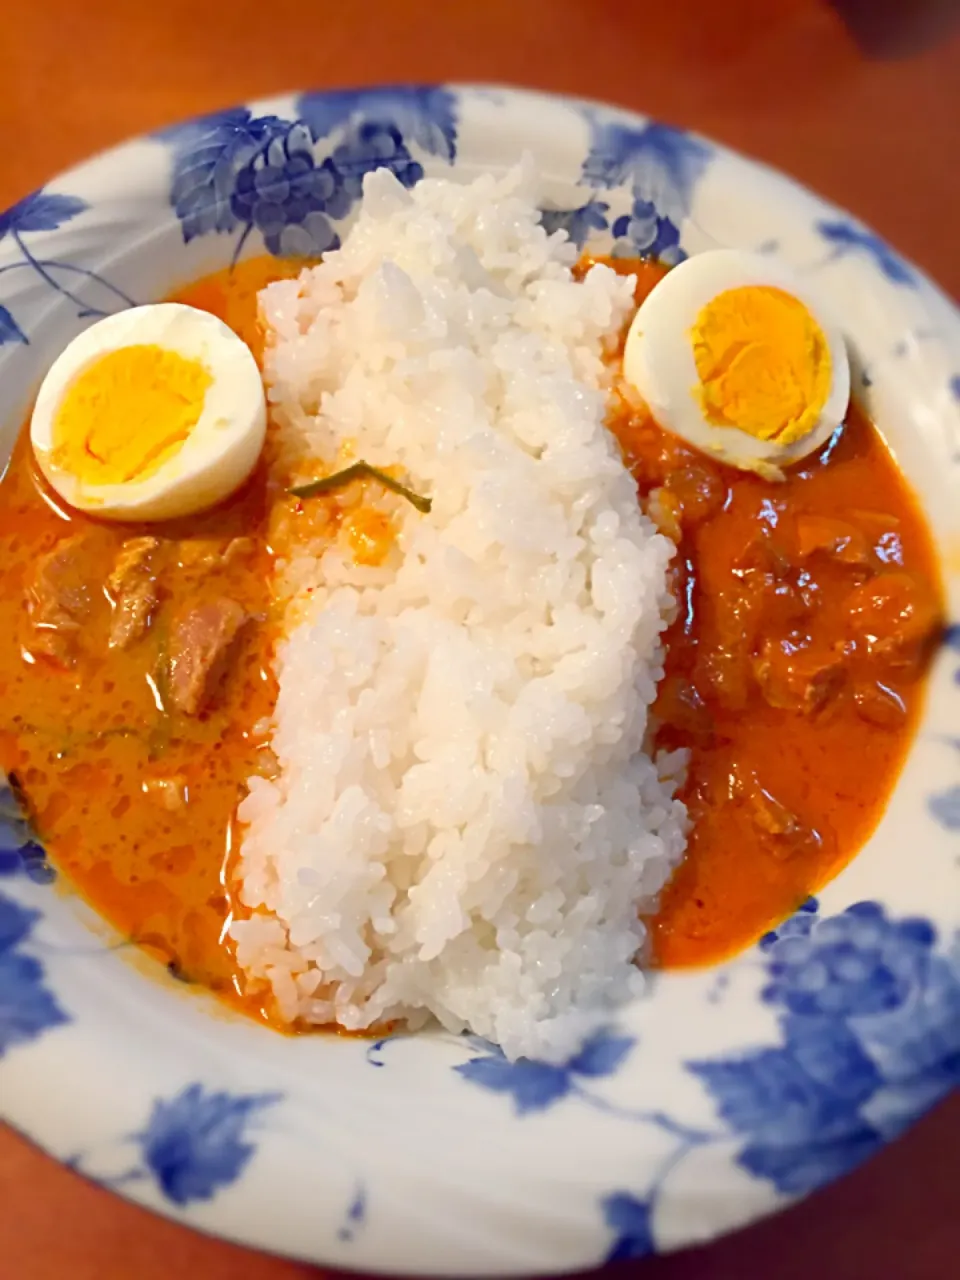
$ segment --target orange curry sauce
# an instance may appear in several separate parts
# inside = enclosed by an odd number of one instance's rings
[[[264,753],[254,729],[272,710],[277,692],[270,668],[272,646],[270,521],[283,494],[271,493],[263,464],[239,493],[208,514],[151,525],[106,524],[67,508],[38,473],[25,426],[0,483],[0,766],[11,774],[34,827],[54,861],[83,896],[124,935],[162,960],[175,976],[207,986],[250,1013],[270,1019],[270,1002],[248,988],[224,933],[236,907],[231,871],[240,832],[234,815],[248,778],[262,767]],[[90,553],[105,580],[125,539],[148,534],[162,539],[161,603],[146,638],[128,649],[107,649],[111,610],[106,596],[98,596],[75,668],[67,670],[29,653],[24,594],[37,560],[64,538],[88,533]],[[210,710],[195,718],[162,710],[156,685],[147,680],[163,663],[171,613],[189,601],[220,594],[237,601],[256,621],[242,632],[234,668]],[[265,256],[191,286],[172,298],[216,313],[235,329],[260,357],[263,339],[257,321],[256,294],[267,282],[300,269]],[[226,547],[238,536],[251,540],[249,552],[223,560]],[[186,803],[169,806],[163,784],[172,778]]]
[[[858,851],[879,821],[914,734],[930,652],[942,625],[943,601],[935,549],[920,508],[876,429],[854,403],[836,438],[774,483],[714,462],[658,427],[649,415],[623,403],[610,422],[644,498],[656,493],[658,520],[679,543],[673,573],[679,612],[666,637],[666,673],[655,708],[658,747],[689,749],[689,771],[681,793],[692,822],[685,859],[663,895],[653,927],[654,957],[665,968],[711,963],[745,947],[832,877]],[[621,272],[638,272],[638,303],[666,272],[659,264],[611,262]]]
[[[684,796],[693,820],[687,859],[668,888],[654,926],[655,959],[668,966],[706,963],[740,949],[837,871],[870,834],[882,811],[911,738],[920,702],[927,645],[941,614],[935,554],[920,511],[875,429],[854,408],[840,438],[777,484],[714,464],[623,404],[610,422],[645,497],[655,491],[660,522],[680,540],[674,574],[680,612],[668,635],[667,674],[657,706],[659,745],[690,749]],[[80,893],[125,935],[164,960],[178,977],[207,986],[251,1013],[271,1021],[270,1001],[246,985],[225,935],[235,904],[232,868],[239,835],[234,814],[247,778],[264,764],[256,726],[273,706],[270,530],[285,495],[270,490],[264,468],[227,504],[207,515],[150,527],[103,525],[64,507],[39,476],[24,429],[0,483],[0,766],[13,773],[40,839]],[[24,643],[24,596],[33,567],[59,540],[86,531],[105,578],[124,539],[147,532],[162,539],[165,594],[148,635],[128,650],[107,650],[110,602],[98,599],[77,664],[68,671],[30,653]],[[148,677],[162,664],[170,609],[213,592],[229,595],[255,616],[216,703],[199,718],[170,713]],[[199,282],[174,297],[219,315],[259,353],[256,291],[270,280],[297,269],[263,257]],[[617,263],[618,270],[638,270],[638,301],[664,273],[649,263]],[[247,553],[224,563],[223,550],[236,535],[254,540]],[[186,803],[170,805],[161,783],[174,777]]]

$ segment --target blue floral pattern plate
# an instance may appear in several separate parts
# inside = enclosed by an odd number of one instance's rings
[[[328,1036],[281,1038],[229,1013],[148,961],[59,882],[9,785],[0,792],[0,1114],[61,1161],[144,1205],[212,1233],[325,1264],[385,1272],[485,1275],[559,1272],[703,1241],[790,1203],[866,1159],[960,1082],[960,627],[950,627],[936,662],[924,720],[882,824],[861,854],[831,884],[745,954],[710,971],[666,974],[564,1065],[508,1061],[490,1044],[435,1032],[374,1042]],[[833,299],[846,325],[859,392],[921,497],[940,545],[952,617],[960,618],[960,316],[937,288],[865,227],[781,177],[697,137],[610,107],[486,87],[400,87],[296,95],[216,113],[129,143],[64,175],[0,215],[0,458],[8,453],[41,375],[62,346],[93,318],[148,300],[245,255],[320,253],[338,244],[356,212],[366,172],[386,165],[409,187],[426,175],[468,176],[532,155],[542,178],[543,221],[583,246],[617,254],[655,254],[672,263],[712,246],[741,246],[781,257]]]

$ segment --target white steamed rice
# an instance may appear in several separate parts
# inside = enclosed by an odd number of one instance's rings
[[[341,465],[350,451],[377,466],[397,466],[409,486],[434,500],[430,515],[367,486],[398,529],[396,545],[378,568],[354,565],[338,541],[293,546],[278,571],[276,590],[287,602],[287,631],[274,659],[280,690],[271,731],[279,776],[252,779],[240,809],[242,898],[253,914],[232,927],[240,963],[252,977],[269,980],[283,1017],[360,1029],[397,1019],[418,1027],[432,1015],[450,1030],[469,1029],[500,1044],[507,1055],[560,1060],[617,1004],[642,991],[643,911],[649,910],[685,847],[685,812],[674,793],[676,761],[655,761],[643,750],[649,709],[661,671],[660,635],[671,606],[665,575],[672,548],[638,508],[635,486],[604,423],[608,390],[603,355],[631,309],[632,282],[599,265],[578,283],[570,272],[576,254],[561,233],[548,237],[539,224],[530,175],[520,168],[500,180],[486,175],[468,185],[426,179],[409,193],[384,169],[367,176],[360,218],[342,247],[297,280],[274,283],[260,297],[269,340],[265,371],[284,466]]]

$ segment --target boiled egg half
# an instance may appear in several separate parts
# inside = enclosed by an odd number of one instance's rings
[[[29,425],[31,441],[40,470],[53,489],[72,507],[106,519],[154,522],[190,514],[212,507],[238,488],[251,473],[262,450],[266,428],[265,396],[259,370],[250,350],[218,317],[182,304],[166,303],[132,308],[99,321],[71,342],[52,366],[42,384]]]
[[[623,377],[645,402],[659,424],[694,447],[733,466],[771,476],[822,446],[844,420],[850,396],[849,362],[843,336],[813,292],[788,270],[762,255],[736,250],[717,250],[693,257],[672,269],[641,303],[629,330],[623,357]]]

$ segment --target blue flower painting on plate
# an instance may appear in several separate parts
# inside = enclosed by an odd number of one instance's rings
[[[19,258],[0,267],[0,276],[27,271],[38,277],[52,292],[72,303],[79,319],[103,317],[119,307],[134,305],[132,299],[123,291],[89,268],[76,263],[46,256],[33,248],[32,241],[35,234],[55,232],[88,209],[87,201],[75,196],[38,190],[0,214],[0,243],[7,237],[16,247]],[[30,344],[27,332],[8,307],[0,303],[0,346],[11,343]],[[93,285],[96,296],[109,304],[109,309],[85,296]]]
[[[71,1167],[105,1186],[119,1188],[134,1183],[152,1182],[167,1202],[182,1207],[208,1201],[239,1180],[257,1151],[256,1135],[262,1114],[282,1100],[282,1093],[242,1094],[208,1088],[199,1083],[189,1084],[172,1097],[155,1099],[143,1130],[128,1135],[123,1145],[139,1148],[139,1160],[118,1174],[97,1173],[97,1151],[74,1154],[69,1161]]]
[[[727,1058],[688,1061],[685,1068],[705,1085],[724,1128],[695,1128],[668,1114],[613,1104],[588,1086],[620,1072],[635,1045],[633,1038],[608,1029],[595,1035],[577,1055],[561,1065],[523,1059],[511,1063],[492,1045],[454,1069],[467,1082],[510,1099],[519,1118],[577,1100],[633,1124],[651,1125],[676,1140],[652,1187],[642,1198],[629,1191],[612,1193],[603,1203],[604,1217],[616,1237],[608,1259],[642,1256],[654,1249],[653,1214],[672,1171],[694,1152],[712,1144],[738,1142],[736,1159],[745,1172],[768,1181],[785,1196],[803,1195],[849,1171],[898,1135],[915,1114],[960,1085],[960,948],[944,951],[933,926],[921,919],[892,920],[879,905],[865,901],[824,919],[813,898],[760,943],[767,978],[761,999],[777,1012],[783,1041]]]
[[[157,1100],[144,1130],[134,1136],[141,1149],[144,1166],[170,1200],[180,1205],[211,1198],[220,1189],[237,1181],[256,1149],[247,1132],[256,1115],[279,1100],[279,1094],[236,1096],[224,1092],[208,1091],[198,1084],[192,1084],[171,1100]]]
[[[960,631],[954,618],[934,658],[927,699],[889,811],[861,853],[829,884],[753,946],[709,971],[651,974],[641,997],[597,1012],[584,1039],[549,1060],[517,1058],[462,1030],[464,1018],[375,1041],[323,1034],[282,1037],[218,1005],[200,981],[173,981],[92,910],[43,851],[51,813],[27,804],[16,774],[0,791],[0,1114],[47,1152],[105,1186],[191,1226],[273,1252],[297,1251],[307,1263],[374,1274],[555,1274],[668,1251],[739,1227],[811,1192],[875,1154],[960,1082]],[[298,260],[336,251],[355,227],[370,174],[392,173],[396,207],[410,209],[433,179],[492,182],[518,164],[541,221],[529,241],[571,264],[581,254],[674,263],[722,245],[794,270],[840,318],[857,361],[855,384],[946,546],[960,545],[960,321],[953,306],[916,267],[862,223],[767,168],[684,129],[613,107],[496,87],[412,84],[297,91],[178,123],[80,165],[0,212],[0,355],[5,459],[46,367],[89,323],[265,253]],[[897,537],[873,548],[879,574],[901,573]],[[313,997],[310,974],[292,971],[286,990]],[[474,414],[469,370],[450,392]],[[948,598],[959,599],[956,563],[941,564]],[[318,392],[346,412],[332,372]],[[403,977],[415,985],[433,962],[418,956]],[[436,512],[457,493],[438,473]],[[566,324],[546,293],[533,309]]]
[[[22,907],[13,899],[0,892],[0,1058],[17,1047],[33,1041],[49,1030],[69,1022],[68,1016],[46,984],[43,963],[28,952],[28,946],[34,926],[41,917],[39,913]]]
[[[936,930],[925,919],[892,920],[880,905],[865,901],[823,920],[812,902],[762,942],[769,979],[762,998],[779,1012],[783,1043],[723,1062],[695,1062],[688,1064],[716,1100],[721,1115],[746,1141],[738,1159],[745,1169],[774,1183],[784,1194],[803,1194],[849,1170],[898,1134],[911,1115],[960,1084],[960,970],[957,953],[941,950]]]
[[[839,258],[849,254],[862,254],[869,258],[890,283],[912,287],[915,282],[914,273],[900,257],[890,249],[880,237],[848,220],[824,220],[817,224],[819,233],[832,248],[832,256]]]
[[[464,1079],[489,1091],[509,1096],[518,1117],[546,1109],[563,1099],[572,1096],[585,1097],[584,1083],[593,1080],[598,1080],[615,1073],[629,1054],[634,1042],[633,1038],[608,1031],[602,1031],[594,1034],[578,1052],[564,1064],[556,1065],[524,1058],[510,1062],[496,1046],[479,1043],[483,1053],[454,1068]]]
[[[338,226],[357,205],[366,173],[388,167],[405,187],[413,186],[425,173],[410,147],[449,163],[455,159],[457,131],[454,96],[439,88],[402,87],[302,96],[298,102],[300,118],[292,122],[273,115],[256,116],[244,108],[217,113],[157,133],[156,138],[173,148],[174,162],[170,199],[180,222],[185,242],[205,233],[239,233],[232,254],[236,260],[254,229],[262,235],[265,248],[275,256],[316,256],[340,245]]]

